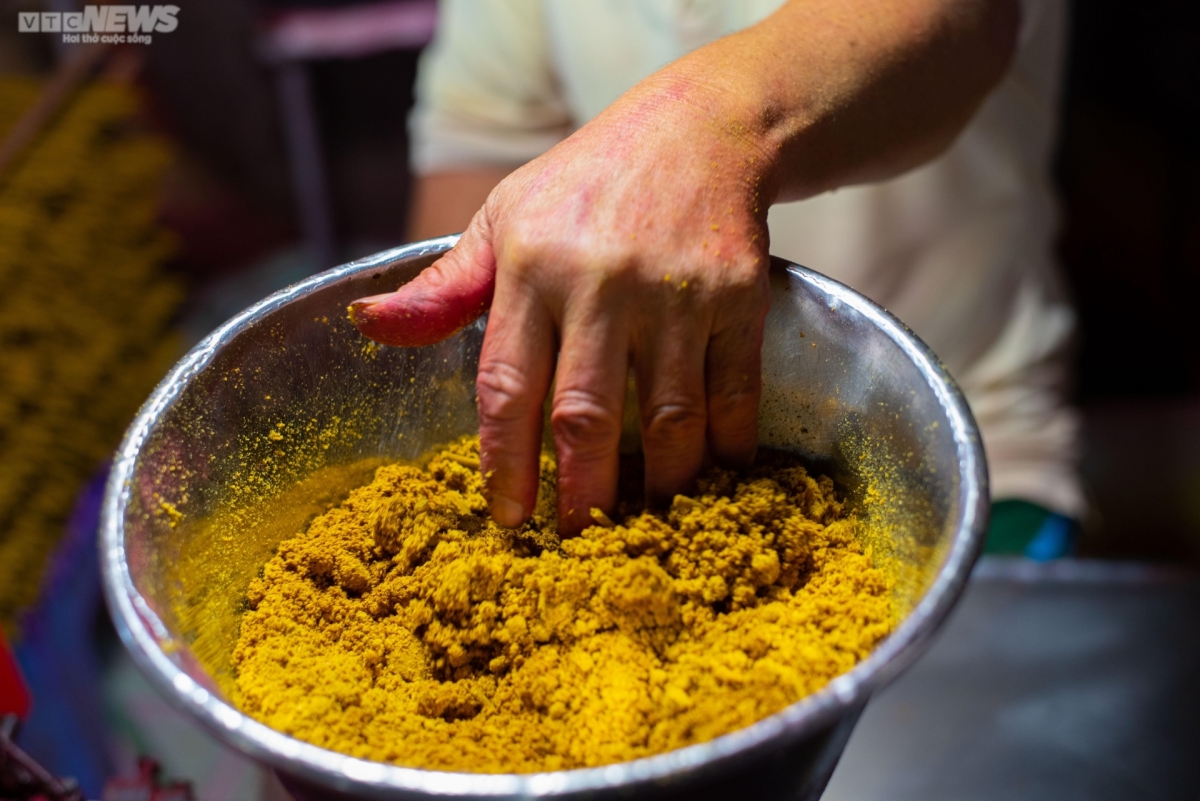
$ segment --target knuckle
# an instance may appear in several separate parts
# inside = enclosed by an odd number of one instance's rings
[[[556,441],[560,447],[568,449],[579,455],[597,454],[619,439],[621,426],[621,414],[608,406],[595,393],[585,390],[567,390],[559,393],[555,400],[551,418],[551,425]]]
[[[420,276],[424,282],[433,286],[440,286],[448,283],[452,273],[451,264],[451,255],[447,254],[423,270]]]
[[[548,263],[547,252],[550,248],[544,234],[524,220],[510,221],[505,226],[500,260],[510,276],[520,279],[527,278],[538,270],[539,266]]]
[[[503,234],[505,255],[513,262],[519,264],[542,261],[555,252],[561,250],[566,243],[563,234],[549,225],[546,218],[541,215],[521,213],[507,216]]]
[[[703,401],[698,399],[679,402],[667,402],[652,404],[643,414],[644,427],[643,438],[653,447],[669,447],[686,444],[698,437],[702,438],[706,420],[706,414]]]
[[[770,297],[769,278],[765,270],[755,267],[742,269],[738,268],[728,269],[721,274],[721,280],[716,290],[716,323],[719,330],[732,326],[759,325],[764,321],[769,307]]]
[[[757,413],[761,392],[761,377],[757,371],[753,371],[724,377],[711,382],[708,391],[708,401],[711,412],[714,417],[722,420],[731,418],[752,416]]]
[[[528,382],[523,372],[514,366],[503,362],[490,362],[480,365],[476,380],[476,390],[481,426],[486,427],[493,424],[508,424],[524,418],[534,400],[530,397],[531,393]]]
[[[727,288],[755,295],[768,291],[768,261],[764,253],[755,247],[748,245],[721,264],[720,272],[724,278],[723,283]]]
[[[765,299],[769,294],[768,274],[759,261],[740,260],[729,270],[729,280],[731,289],[750,302]]]

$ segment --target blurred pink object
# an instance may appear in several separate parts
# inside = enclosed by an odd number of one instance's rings
[[[354,58],[394,49],[419,48],[431,41],[437,22],[437,6],[435,0],[394,0],[390,2],[369,3],[325,9],[306,9],[284,12],[268,18],[261,41],[264,56],[270,61],[303,61],[327,58]]]

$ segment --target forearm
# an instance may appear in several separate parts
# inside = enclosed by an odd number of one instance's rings
[[[694,104],[716,130],[744,153],[764,207],[776,200],[795,200],[848,184],[879,180],[901,173],[937,155],[950,144],[1006,70],[1014,48],[1020,18],[1016,0],[792,0],[763,22],[697,51],[665,68],[631,93],[631,100],[670,97]]]
[[[411,242],[463,231],[498,183],[509,174],[510,169],[499,167],[476,167],[459,170],[438,172],[416,177],[408,235]]]

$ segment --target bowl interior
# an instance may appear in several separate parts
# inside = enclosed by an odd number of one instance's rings
[[[225,703],[233,693],[231,658],[246,588],[280,541],[302,530],[307,521],[369,478],[374,467],[386,460],[418,458],[429,449],[477,428],[473,380],[484,328],[482,320],[439,345],[415,349],[376,347],[359,335],[347,319],[346,306],[355,298],[392,289],[416,275],[454,240],[448,239],[392,252],[334,270],[285,290],[231,321],[188,355],[148,402],[121,450],[106,511],[106,582],[119,624],[151,673],[183,694],[181,674],[233,723],[239,714]],[[887,313],[831,279],[777,259],[772,271],[772,307],[766,330],[760,442],[799,453],[839,482],[866,523],[866,539],[895,577],[897,618],[910,618],[947,570],[964,575],[981,537],[986,480],[975,428],[957,391],[930,353]],[[937,623],[938,610],[929,608],[921,625],[905,620],[915,642]],[[955,575],[937,603],[943,615],[963,576]]]

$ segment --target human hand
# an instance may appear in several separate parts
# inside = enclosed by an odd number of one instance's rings
[[[736,124],[723,124],[715,112],[723,99],[677,73],[645,81],[560,145],[515,172],[496,187],[455,248],[397,292],[359,300],[350,308],[354,321],[368,337],[394,346],[426,345],[453,334],[491,307],[477,378],[482,457],[494,517],[501,525],[518,526],[534,508],[544,400],[553,383],[551,423],[559,461],[559,528],[567,535],[591,524],[590,508],[612,511],[616,501],[619,442],[628,369],[633,366],[639,404],[648,501],[662,502],[687,489],[707,457],[736,466],[752,460],[756,445],[762,329],[768,303],[766,217],[771,159],[755,138]]]
[[[885,179],[923,163],[946,149],[1008,67],[1018,37],[1020,10],[1017,0],[791,0],[759,24],[698,49],[639,84],[567,140],[499,183],[453,250],[395,294],[362,299],[352,306],[352,317],[367,336],[393,345],[421,345],[440,340],[477,318],[491,304],[477,383],[483,457],[495,520],[511,527],[526,519],[535,501],[543,399],[555,381],[551,421],[559,458],[559,526],[567,535],[588,525],[592,506],[611,511],[616,501],[618,447],[627,370],[632,363],[638,388],[648,501],[663,501],[687,487],[706,457],[735,464],[751,460],[756,440],[762,330],[767,307],[767,207],[777,199],[797,200],[848,184]]]

